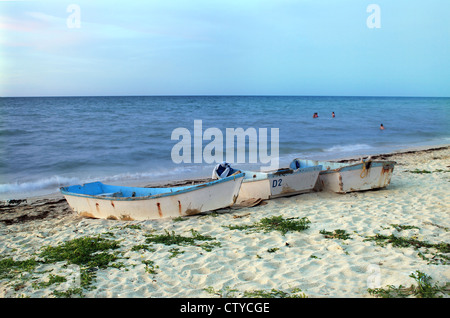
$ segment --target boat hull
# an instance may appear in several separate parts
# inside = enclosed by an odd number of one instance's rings
[[[275,198],[295,195],[312,191],[318,179],[318,175],[321,170],[320,166],[297,169],[298,170],[285,169],[275,172],[264,173],[260,172],[244,171],[246,176],[241,186],[237,202],[241,202],[248,199],[259,199],[266,200]]]
[[[214,210],[234,204],[238,196],[240,187],[245,174],[238,174],[221,180],[183,188],[177,191],[144,197],[140,196],[134,197],[122,197],[91,195],[70,192],[70,187],[60,189],[71,208],[81,216],[106,219],[123,220],[147,220],[167,218],[194,215],[202,212]]]
[[[320,172],[316,190],[330,191],[338,193],[345,193],[357,191],[362,191],[376,189],[386,188],[390,183],[394,168],[396,162],[390,161],[370,161],[355,163],[354,164],[316,161],[311,162],[322,164],[324,170]]]

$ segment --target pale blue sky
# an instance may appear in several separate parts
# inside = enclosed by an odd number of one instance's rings
[[[162,0],[146,1],[52,0],[36,1],[0,1],[0,96],[127,95],[333,95],[386,96],[450,96],[450,0],[421,1],[417,0],[270,0]],[[366,21],[371,14],[365,11],[370,4],[377,4],[381,10],[381,28],[368,28]],[[67,21],[71,13],[66,10],[71,3],[80,7],[80,28],[68,28]]]

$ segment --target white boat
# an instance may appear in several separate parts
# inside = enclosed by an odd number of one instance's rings
[[[243,172],[222,179],[195,185],[165,188],[150,188],[107,185],[100,182],[96,182],[66,187],[60,189],[71,208],[81,216],[97,218],[123,220],[145,220],[192,215],[207,211],[215,210],[233,205],[236,201],[244,176]]]
[[[302,166],[294,169],[286,168],[266,172],[262,172],[239,170],[246,174],[242,183],[237,201],[238,203],[249,199],[260,199],[264,200],[287,196],[295,195],[312,191],[318,179],[319,172],[323,169],[320,165],[308,166]],[[225,162],[216,166],[213,172],[213,178],[218,178],[225,173],[221,171],[230,167],[230,173],[237,171],[232,168]]]
[[[319,173],[319,180],[317,184],[317,190],[332,191],[338,193],[344,193],[382,188],[387,187],[390,183],[396,161],[382,161],[362,160],[359,162],[343,162],[321,161],[298,159],[297,157],[291,164],[299,163],[301,165],[321,165],[323,170]]]

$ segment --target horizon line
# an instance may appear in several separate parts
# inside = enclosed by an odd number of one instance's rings
[[[80,97],[365,97],[388,98],[450,98],[450,96],[418,96],[396,95],[314,95],[276,94],[170,94],[153,94],[149,95],[143,94],[131,94],[129,95],[41,95],[19,96],[0,96],[0,98],[57,98]]]

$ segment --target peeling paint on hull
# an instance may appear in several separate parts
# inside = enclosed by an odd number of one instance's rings
[[[134,190],[134,194],[138,193],[136,196],[127,197],[114,196],[116,193],[105,195],[83,193],[83,187],[91,185],[97,187],[103,186],[113,188],[115,191],[115,186],[107,186],[100,183],[87,184],[82,186],[76,186],[61,188],[61,191],[71,208],[81,216],[106,219],[123,220],[145,220],[166,218],[192,215],[207,211],[214,210],[232,205],[239,192],[240,187],[244,177],[243,173],[223,179],[198,185],[175,188],[169,192],[165,189],[145,188],[136,188],[116,187],[124,192]],[[139,196],[139,192],[152,191],[166,192],[154,195]]]
[[[357,191],[362,191],[374,189],[386,188],[390,183],[394,168],[396,162],[390,161],[369,161],[350,164],[346,163],[341,163],[317,161],[312,161],[321,163],[325,169],[320,172],[316,189],[319,190],[330,191],[338,193],[345,193]]]

